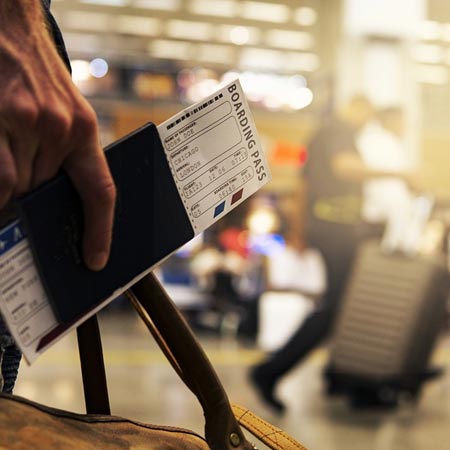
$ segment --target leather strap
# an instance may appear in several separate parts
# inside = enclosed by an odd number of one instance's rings
[[[257,449],[244,436],[240,425],[246,429],[273,450],[306,450],[303,446],[285,432],[261,419],[248,410],[235,405],[231,406],[225,391],[212,365],[183,317],[162,286],[153,274],[149,274],[133,286],[126,294],[177,373],[191,391],[195,394],[202,406],[205,417],[205,436],[211,450],[246,450]]]
[[[145,324],[169,362],[174,370],[190,390],[195,394],[196,387],[191,385],[189,381],[185,376],[182,370],[168,346],[164,339],[159,332],[152,320],[131,290],[125,292],[125,295],[129,300]]]
[[[205,437],[212,450],[249,450],[254,448],[245,438],[242,431],[235,418],[225,391],[212,365],[179,311],[154,275],[150,273],[132,287],[132,291],[153,322],[173,356],[183,375],[182,379],[187,380],[187,386],[194,392],[202,406],[205,418]]]
[[[100,332],[96,315],[94,315],[77,328],[77,336],[81,367],[86,408],[87,414],[101,414],[110,415],[110,408],[107,384]]]
[[[237,420],[239,424],[271,449],[276,450],[306,450],[304,447],[284,431],[272,425],[249,410],[238,405],[232,404],[231,406],[233,414]],[[189,388],[198,396],[197,386],[192,386],[176,360],[173,354],[153,322],[135,296],[130,292],[126,292],[126,294],[141,317],[163,352],[174,369]]]
[[[234,414],[241,426],[251,433],[271,449],[276,450],[306,450],[306,448],[284,431],[272,425],[256,415],[246,408],[233,404],[232,407]]]

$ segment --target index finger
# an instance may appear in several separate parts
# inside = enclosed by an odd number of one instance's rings
[[[64,163],[64,167],[81,197],[83,205],[85,229],[83,239],[83,254],[86,265],[92,270],[100,270],[104,268],[109,257],[112,235],[116,189],[103,152],[98,144],[95,148],[72,152]]]
[[[12,195],[17,179],[17,173],[14,159],[11,153],[10,143],[6,133],[0,130],[0,209],[6,205]]]

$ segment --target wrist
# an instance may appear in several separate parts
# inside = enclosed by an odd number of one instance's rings
[[[15,40],[26,39],[34,36],[37,32],[45,30],[45,21],[40,0],[0,0],[0,35],[9,36]]]

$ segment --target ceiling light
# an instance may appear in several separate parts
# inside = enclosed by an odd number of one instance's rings
[[[256,102],[262,102],[267,93],[271,91],[278,76],[274,75],[247,71],[239,75],[240,82],[247,98],[251,101]],[[226,79],[228,78],[225,76],[223,77]]]
[[[71,63],[72,75],[72,79],[74,82],[76,84],[82,81],[85,81],[89,79],[91,75],[90,74],[90,66],[88,61],[82,60],[72,60]]]
[[[65,32],[64,37],[65,42],[68,50],[81,53],[91,53],[93,52],[98,53],[101,49],[101,40],[98,35],[91,34],[85,33],[77,33]]]
[[[155,40],[150,43],[149,48],[150,53],[156,58],[167,59],[172,59],[189,60],[191,57],[192,43],[191,45],[189,42],[183,41],[159,40]]]
[[[192,0],[189,4],[189,11],[194,14],[203,15],[217,16],[222,17],[234,17],[236,14],[236,4],[234,0]]]
[[[214,79],[211,78],[207,79],[201,80],[193,84],[187,89],[186,93],[186,97],[192,102],[197,102],[201,100],[210,95],[216,91],[218,87],[218,81]]]
[[[154,18],[125,15],[119,15],[116,19],[116,26],[117,32],[126,34],[148,36],[154,36],[159,34],[161,29],[159,20]]]
[[[208,41],[211,36],[211,31],[212,29],[210,24],[205,22],[198,22],[178,20],[171,20],[166,23],[165,29],[165,33],[170,37],[180,39],[197,40],[201,40]]]
[[[314,38],[310,33],[306,32],[287,30],[280,30],[274,29],[268,31],[266,35],[266,40],[267,44],[273,47],[285,48],[292,49],[307,50],[313,47],[314,43]]]
[[[245,27],[234,25],[221,25],[214,28],[215,36],[217,40],[228,43],[231,41],[236,45],[244,45],[237,42],[241,42],[245,37],[246,39],[245,45],[258,45],[260,41],[260,32],[258,28],[250,26]],[[243,27],[246,31],[242,30]],[[234,39],[237,41],[235,43]]]
[[[305,77],[297,74],[298,75],[291,76],[287,82],[295,88],[307,87],[307,81]]]
[[[83,30],[102,31],[111,31],[111,16],[108,14],[98,12],[78,11],[69,11],[64,16],[64,26],[68,28]]]
[[[306,79],[300,75],[291,76],[257,72],[246,71],[241,73],[229,72],[224,74],[221,81],[223,82],[234,79],[239,78],[246,96],[249,101],[259,103],[270,109],[275,110],[283,109],[288,110],[298,110],[306,107],[313,101],[313,93],[307,86]]]
[[[120,7],[128,5],[129,1],[130,0],[80,0],[81,3],[92,4],[110,6],[115,6]]]
[[[91,75],[96,78],[103,78],[108,72],[109,68],[108,64],[104,59],[100,58],[95,58],[90,62],[89,67],[90,75]]]
[[[315,24],[318,18],[318,14],[316,10],[310,7],[301,7],[296,9],[294,16],[294,21],[298,24],[302,26],[311,26]]]
[[[236,26],[230,30],[230,38],[231,42],[237,45],[244,45],[248,43],[250,37],[250,33],[247,27],[241,26]]]
[[[320,66],[320,59],[316,54],[312,53],[306,53],[290,52],[285,55],[283,68],[287,71],[296,72],[301,72],[305,71],[308,72],[312,72],[318,70]]]
[[[280,224],[280,220],[278,216],[272,207],[263,205],[255,208],[247,218],[247,225],[250,231],[255,234],[260,235],[266,234],[272,232],[278,228]]]
[[[157,10],[172,11],[177,11],[180,7],[180,0],[133,0],[133,6],[137,8],[152,9]]]
[[[232,47],[223,45],[205,44],[200,44],[196,46],[195,57],[196,59],[201,61],[218,63],[230,65],[234,58],[234,51]]]
[[[287,104],[294,110],[299,110],[304,108],[308,106],[312,103],[313,99],[313,93],[308,87],[303,87],[293,91],[290,96],[286,100]]]
[[[273,94],[269,94],[262,99],[262,102],[265,108],[266,108],[273,111],[281,109],[283,106],[283,104],[280,98]]]
[[[244,48],[241,53],[240,61],[240,65],[245,68],[250,69],[259,69],[276,70],[283,66],[283,57],[282,53],[278,51],[272,50],[249,48]]]
[[[252,1],[248,1],[244,2],[241,2],[241,16],[247,19],[279,23],[283,23],[288,21],[289,17],[290,9],[286,5],[282,5],[275,3],[267,3]]]

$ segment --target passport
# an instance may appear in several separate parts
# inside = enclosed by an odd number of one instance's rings
[[[195,234],[176,186],[156,127],[153,123],[149,123],[107,147],[104,152],[117,189],[117,201],[115,210],[113,234],[110,258],[105,268],[99,272],[90,271],[84,264],[81,248],[84,230],[82,204],[78,194],[67,175],[63,173],[17,201],[18,215],[24,226],[42,282],[58,321],[62,324],[71,324],[131,281],[138,278],[163,259],[193,238]]]

